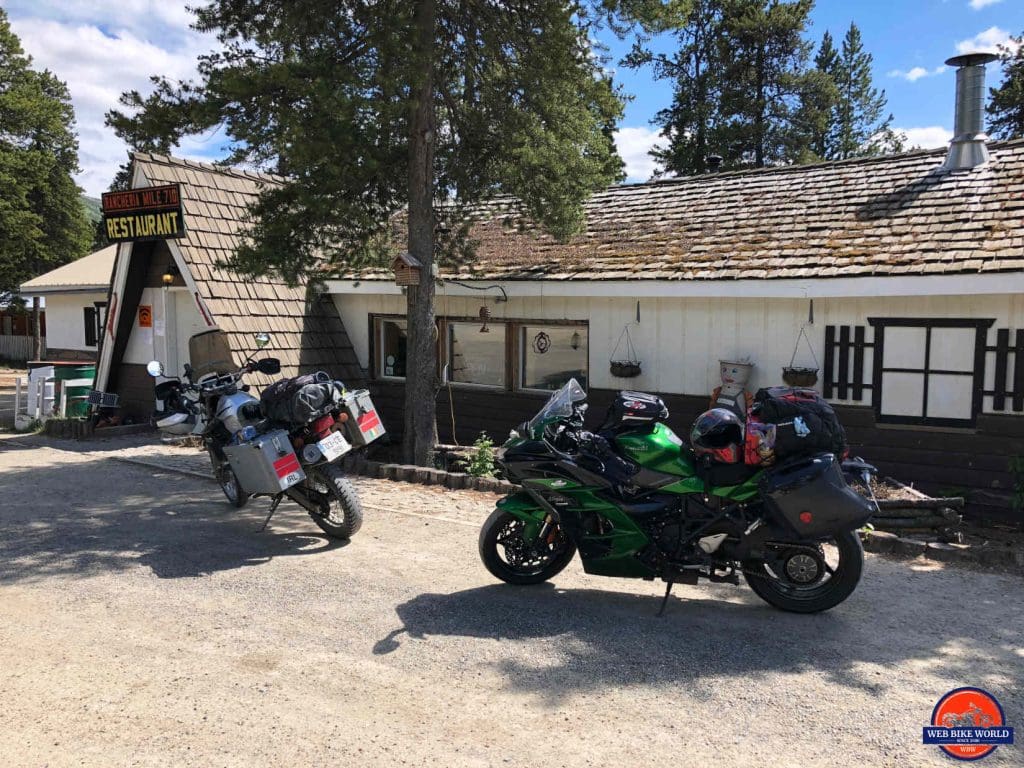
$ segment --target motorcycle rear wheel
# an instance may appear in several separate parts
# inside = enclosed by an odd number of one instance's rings
[[[218,459],[212,451],[209,452],[215,479],[230,504],[237,509],[245,506],[250,498],[250,494],[244,491],[237,477],[227,461]]]
[[[318,526],[332,538],[349,539],[360,529],[363,521],[363,515],[360,502],[355,488],[345,476],[341,469],[335,465],[327,464],[308,470],[308,482],[315,488],[331,497],[329,512],[325,516],[314,514],[310,515]]]
[[[856,531],[848,531],[836,535],[829,541],[822,544],[838,556],[838,563],[833,566],[830,562],[826,570],[831,569],[826,578],[802,586],[782,573],[774,573],[763,560],[744,561],[743,566],[744,576],[751,589],[770,605],[785,611],[800,613],[814,613],[828,610],[842,602],[856,589],[862,574],[864,560],[863,547]]]
[[[537,584],[546,581],[559,573],[570,563],[576,552],[576,546],[559,528],[555,529],[556,539],[541,551],[522,538],[523,521],[500,509],[496,509],[485,522],[480,533],[478,546],[481,559],[488,571],[497,578],[507,583],[519,585]],[[499,546],[506,552],[504,558],[499,552]]]

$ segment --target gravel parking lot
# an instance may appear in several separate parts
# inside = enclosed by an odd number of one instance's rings
[[[657,584],[586,577],[575,563],[551,585],[520,589],[496,584],[478,562],[475,537],[494,496],[357,479],[367,511],[365,527],[348,545],[328,541],[298,507],[284,504],[265,533],[256,532],[267,508],[264,500],[234,512],[206,480],[112,460],[122,450],[116,442],[73,453],[37,438],[0,438],[0,764],[16,766],[793,766],[891,766],[950,765],[936,749],[919,743],[937,697],[956,686],[978,685],[999,697],[1011,725],[1024,729],[1024,594],[1020,578],[869,557],[864,582],[850,600],[827,615],[793,616],[770,609],[745,589],[721,585],[678,588],[665,618],[654,617],[662,591]],[[985,765],[1022,765],[1019,745],[999,748]]]

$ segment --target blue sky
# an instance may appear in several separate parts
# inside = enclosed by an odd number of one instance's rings
[[[196,56],[214,47],[216,40],[188,29],[190,17],[184,0],[2,0],[13,27],[38,65],[51,69],[69,84],[78,120],[81,171],[77,181],[89,194],[98,195],[107,185],[125,156],[125,146],[103,126],[103,112],[115,106],[120,92],[134,88],[146,91],[150,73],[186,78],[194,74]],[[861,28],[865,46],[874,56],[876,86],[886,90],[895,126],[908,133],[911,145],[942,146],[952,134],[954,77],[952,71],[943,68],[943,60],[967,48],[988,47],[1024,31],[1024,2],[1017,0],[817,0],[810,36],[816,43],[826,29],[840,39],[852,20]],[[646,153],[659,137],[649,120],[671,100],[671,84],[652,80],[650,70],[631,71],[615,65],[617,80],[632,97],[616,138],[631,180],[645,180],[655,168]],[[187,157],[216,157],[222,145],[222,136],[190,137],[177,151]],[[630,46],[607,34],[603,39],[617,60]],[[666,36],[654,41],[661,50],[671,51],[672,39]],[[989,84],[998,81],[997,68],[989,66]]]

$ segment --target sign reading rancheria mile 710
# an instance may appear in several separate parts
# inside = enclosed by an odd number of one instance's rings
[[[179,184],[105,193],[101,196],[105,232],[108,240],[112,242],[145,241],[184,237],[185,232]]]

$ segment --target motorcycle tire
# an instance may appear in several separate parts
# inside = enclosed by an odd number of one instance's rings
[[[519,565],[501,557],[498,550],[502,535],[516,536],[515,528],[522,521],[502,510],[496,509],[485,522],[481,530],[478,544],[481,560],[489,572],[499,579],[509,584],[522,585],[537,584],[549,580],[559,573],[570,563],[576,552],[575,544],[563,536],[558,547],[551,550],[551,557],[539,563]]]
[[[325,516],[310,514],[314,521],[329,537],[341,539],[350,539],[360,528],[364,519],[360,502],[355,488],[345,476],[339,467],[329,464],[309,470],[310,480],[319,485],[326,486],[326,491],[332,499],[329,515]]]
[[[214,477],[218,485],[231,505],[239,509],[245,506],[250,498],[250,494],[244,491],[237,477],[227,461],[220,460],[211,452],[210,457],[213,467]]]
[[[764,601],[781,610],[798,613],[816,613],[831,609],[845,600],[856,588],[862,575],[864,559],[863,547],[856,531],[847,531],[834,536],[832,542],[838,551],[840,562],[826,582],[800,587],[770,572],[762,560],[743,562],[744,577],[751,589]]]

